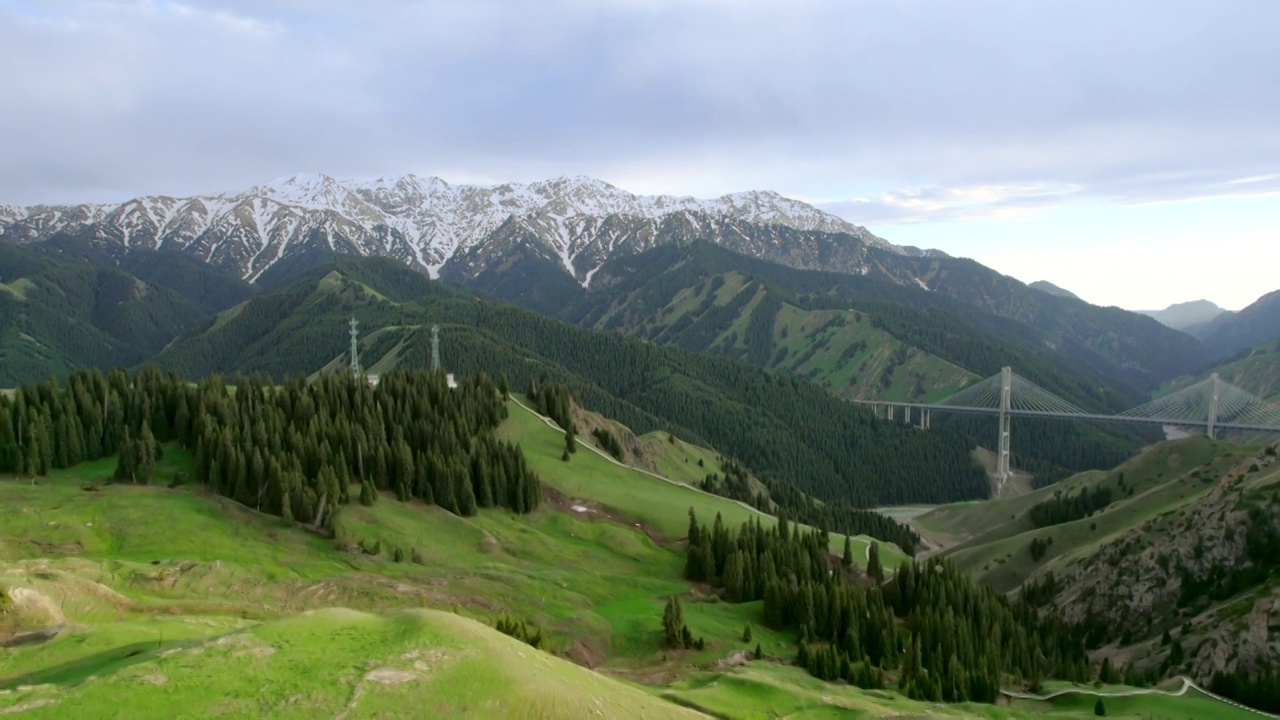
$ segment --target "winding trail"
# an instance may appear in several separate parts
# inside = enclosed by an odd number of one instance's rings
[[[578,442],[579,447],[585,447],[610,463],[654,478],[675,486],[689,490],[718,500],[735,504],[765,519],[773,519],[769,515],[752,506],[742,502],[711,493],[695,486],[675,481],[645,469],[625,464],[592,444],[585,442]],[[549,427],[559,432],[564,431],[553,419],[542,415],[519,400],[513,393],[509,399],[531,414],[541,420]]]
[[[1074,694],[1106,698],[1111,697],[1129,697],[1147,695],[1161,695],[1169,697],[1181,697],[1191,689],[1215,700],[1264,717],[1280,719],[1279,716],[1249,707],[1206,690],[1186,676],[1177,676],[1183,684],[1176,690],[1169,691],[1151,688],[1111,692],[1081,688],[1069,688],[1042,695],[1029,694],[1006,690],[1001,690],[1001,694],[1010,698],[1038,701],[1046,701],[1062,696]]]
[[[1070,694],[1077,694],[1101,697],[1126,697],[1146,695],[1182,696],[1192,689],[1218,701],[1264,717],[1280,720],[1280,716],[1254,709],[1208,691],[1185,676],[1178,676],[1183,685],[1176,690],[1168,691],[1151,688],[1130,690],[1110,693],[1082,688],[1071,688],[1057,691],[1044,695],[1027,694],[1001,689],[1001,694],[1009,698],[1037,701],[1044,701]],[[623,463],[590,443],[578,443],[612,464],[635,471],[675,486],[725,502],[731,502],[755,514],[767,519],[772,517],[745,503],[711,493],[694,486],[678,482],[647,470]],[[522,402],[513,393],[510,400],[554,430],[562,432],[562,428],[550,418],[542,415]],[[865,551],[868,564],[870,559],[870,543],[876,541],[868,537]]]
[[[710,497],[722,502],[729,502],[739,506],[765,520],[774,520],[773,516],[767,514],[748,504],[709,492],[695,486],[675,481],[642,468],[638,468],[619,461],[611,455],[587,442],[579,442],[577,446],[586,448],[613,464],[648,476],[678,487]],[[522,402],[516,395],[512,394],[509,400],[514,403],[558,432],[564,432],[562,428],[550,418],[542,415]],[[865,549],[868,563],[870,558],[870,542],[880,542],[867,537]],[[852,536],[857,540],[865,536]],[[833,533],[833,537],[844,537],[838,535]]]

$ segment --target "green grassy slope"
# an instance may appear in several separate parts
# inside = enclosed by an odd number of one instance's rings
[[[674,286],[670,297],[654,298],[652,289],[644,286],[609,299],[609,307],[590,316],[587,321],[592,327],[615,330],[699,352],[705,352],[743,360],[765,369],[806,378],[840,397],[931,401],[950,395],[978,377],[973,373],[903,342],[873,325],[872,318],[854,310],[809,309],[787,301],[785,293],[731,270],[685,287]]]
[[[750,720],[780,718],[833,719],[877,717],[904,718],[981,718],[1012,720],[1024,718],[1093,718],[1096,697],[1088,693],[1132,693],[1132,688],[1117,686],[1095,690],[1092,686],[1046,701],[1012,699],[999,706],[973,704],[941,705],[910,701],[891,691],[865,691],[818,681],[796,668],[753,662],[713,675],[700,675],[671,684],[662,694],[676,701],[722,717]],[[1151,694],[1103,698],[1109,717],[1149,720],[1245,720],[1259,715],[1226,704],[1191,690],[1181,698]]]
[[[1213,373],[1218,373],[1221,379],[1273,403],[1280,399],[1280,338],[1240,351],[1201,374],[1179,378],[1166,383],[1156,394],[1162,395],[1177,391],[1206,379]]]
[[[754,517],[772,525],[777,520],[746,505],[688,487],[678,482],[667,482],[630,468],[619,465],[581,447],[567,464],[560,459],[564,444],[563,434],[517,403],[509,403],[510,416],[499,429],[499,435],[520,444],[531,464],[545,483],[569,498],[593,501],[635,520],[669,538],[682,538],[688,527],[687,509],[693,508],[701,522],[709,522],[719,513],[728,527],[735,528]],[[855,559],[860,565],[865,564],[868,542],[876,542],[880,547],[882,561],[888,569],[896,567],[906,557],[896,546],[860,536],[853,538]],[[832,552],[842,552],[843,536],[831,535]]]
[[[614,259],[601,268],[586,295],[560,315],[582,325],[653,334],[653,338],[683,346],[720,347],[736,331],[729,349],[742,340],[743,358],[759,367],[771,362],[778,349],[769,343],[768,327],[775,325],[786,305],[812,312],[829,311],[860,313],[876,331],[985,378],[1007,363],[1044,388],[1087,407],[1127,407],[1140,395],[1135,377],[1153,370],[1146,361],[1187,368],[1186,359],[1204,357],[1196,342],[1147,318],[1073,301],[1064,301],[1014,287],[999,289],[971,274],[980,268],[967,260],[941,267],[938,259],[918,258],[906,261],[936,292],[923,291],[912,279],[901,285],[878,277],[793,269],[740,255],[707,242],[666,245],[638,255]],[[1158,337],[1165,349],[1138,363],[1118,369],[1098,355],[1109,354],[1136,340],[1139,345]],[[1097,322],[1127,326],[1133,332],[1119,340],[1112,329],[1109,343],[1096,343],[1077,334]],[[1076,341],[1063,342],[1063,330],[1045,330],[1065,321]]]
[[[943,505],[914,519],[915,524],[936,540],[942,537],[955,543],[946,551],[961,569],[971,573],[976,579],[1001,591],[1011,591],[1037,571],[1064,566],[1108,541],[1156,516],[1195,501],[1211,489],[1202,477],[1214,477],[1247,455],[1249,449],[1197,435],[1182,440],[1159,444],[1110,472],[1091,471],[1025,495],[987,502]],[[1090,517],[1050,527],[1035,528],[1029,516],[1031,508],[1058,495],[1069,495],[1094,487],[1109,487],[1114,498],[1112,504]],[[1043,558],[1033,561],[1029,551],[1030,542],[1036,539],[1053,541]]]
[[[144,650],[142,660],[64,693],[40,688],[21,691],[3,700],[10,709],[49,701],[28,710],[22,717],[191,717],[266,715],[283,718],[371,718],[395,716],[539,718],[603,716],[607,717],[692,718],[700,714],[661,700],[646,691],[590,671],[565,660],[539,652],[480,623],[445,612],[421,609],[380,616],[343,609],[325,609],[222,634],[211,640],[174,645],[165,651]]]
[[[440,717],[695,717],[683,704],[737,719],[784,712],[796,717],[900,716],[919,712],[944,717],[1032,717],[1043,708],[939,707],[820,682],[795,669],[762,662],[721,666],[719,662],[749,648],[739,636],[748,621],[767,657],[790,658],[795,640],[762,627],[760,603],[736,604],[701,600],[680,577],[685,507],[738,523],[738,505],[621,467],[581,448],[569,463],[559,461],[563,435],[514,406],[501,432],[520,443],[556,498],[530,517],[491,510],[463,519],[434,507],[384,498],[371,507],[348,506],[341,525],[350,542],[381,543],[380,555],[364,554],[191,487],[108,485],[85,491],[111,474],[110,460],[83,465],[31,484],[0,477],[0,504],[9,511],[0,527],[0,588],[12,598],[21,629],[65,626],[54,640],[0,651],[0,712],[21,712],[21,717],[116,716],[136,718],[264,714],[274,717],[395,717],[427,713]],[[669,594],[684,594],[686,621],[708,643],[706,651],[672,653],[659,647],[662,604]],[[553,658],[480,625],[508,612],[536,623],[548,633]],[[170,448],[158,469],[163,482],[191,469],[190,456]],[[405,562],[393,561],[396,546],[406,552]],[[1052,716],[1074,717],[1070,708]]]
[[[479,298],[467,291],[423,278],[391,260],[346,260],[316,269],[305,279],[225,313],[206,330],[178,340],[156,359],[159,365],[187,377],[236,372],[265,372],[276,377],[312,373],[347,360],[347,319],[354,314],[364,331],[360,351],[364,366],[382,373],[392,367],[422,368],[431,362],[431,325],[440,324],[443,367],[460,375],[506,376],[515,390],[525,389],[531,381],[565,383],[584,406],[624,423],[640,434],[666,429],[740,460],[761,478],[791,484],[817,498],[866,505],[980,496],[988,486],[980,468],[968,461],[969,439],[943,431],[926,434],[879,421],[818,387],[731,362],[610,333],[589,330]]]

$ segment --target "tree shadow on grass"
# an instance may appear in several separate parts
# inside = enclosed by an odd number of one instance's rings
[[[98,676],[113,673],[135,664],[156,659],[161,649],[191,647],[198,643],[194,641],[181,641],[159,644],[153,641],[147,641],[126,645],[18,676],[0,679],[0,690],[10,690],[20,687],[46,684],[69,686],[77,684],[92,676]]]

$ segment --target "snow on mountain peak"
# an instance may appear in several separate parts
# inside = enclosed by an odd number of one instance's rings
[[[18,207],[0,206],[0,233],[12,242],[37,242],[61,230],[93,227],[98,240],[128,247],[176,247],[210,261],[237,268],[246,277],[255,277],[276,261],[310,244],[320,243],[352,253],[390,255],[435,275],[456,255],[479,248],[511,217],[555,254],[575,277],[577,258],[584,254],[594,268],[616,252],[635,251],[651,246],[659,225],[673,216],[683,215],[695,233],[714,232],[718,222],[744,222],[850,235],[864,243],[901,252],[859,226],[773,191],[739,191],[711,199],[665,195],[635,195],[602,180],[582,175],[491,186],[451,184],[441,178],[410,175],[344,182],[322,173],[299,173],[260,184],[242,192],[182,199],[162,197],[139,198],[116,206]],[[620,235],[619,223],[632,229]]]

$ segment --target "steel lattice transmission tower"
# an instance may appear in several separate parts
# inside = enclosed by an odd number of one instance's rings
[[[350,356],[351,370],[354,377],[359,378],[361,371],[358,354],[358,323],[353,315],[349,322],[351,342]]]
[[[432,373],[438,373],[440,369],[439,340],[439,329],[437,325],[433,325],[431,329],[432,337]]]

